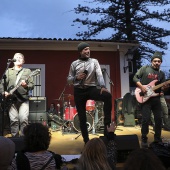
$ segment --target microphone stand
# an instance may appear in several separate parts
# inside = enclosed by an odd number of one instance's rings
[[[64,108],[65,110],[64,105],[64,93],[66,88],[68,84],[67,82],[63,90],[60,95],[58,100],[62,100],[63,110],[63,117],[64,115]]]
[[[1,126],[0,129],[1,127],[0,132],[1,136],[5,135],[4,134],[4,117],[6,109],[5,107],[6,105],[5,101],[6,103],[5,96],[5,91],[7,91],[7,86],[6,77],[7,79],[6,73],[11,63],[12,62],[14,62],[12,60],[8,60],[6,69],[2,76],[2,77],[0,81],[0,85],[2,82],[2,80],[4,80],[3,84],[3,88],[4,94],[2,96],[2,103],[3,101],[2,109],[2,113],[0,117],[0,122]]]
[[[102,69],[102,72],[105,72],[108,77],[110,82],[109,83],[111,86],[111,95],[113,91],[113,88],[114,84],[109,75],[106,69]]]
[[[106,69],[102,69],[103,73],[104,71],[108,77],[110,82],[109,83],[111,86],[111,94],[113,97],[113,88],[114,84],[109,75]],[[117,130],[123,131],[124,130],[118,129],[116,127],[116,131]],[[117,116],[116,115],[116,117],[117,117]]]
[[[64,93],[66,88],[68,84],[67,82],[63,90],[60,95],[58,100],[62,100],[62,102],[63,110],[62,108],[63,114],[62,112],[63,116],[63,119],[62,117],[63,122],[61,126],[62,130],[62,135],[64,132],[63,133],[65,124],[64,120],[65,122],[64,113],[65,109],[64,98]]]

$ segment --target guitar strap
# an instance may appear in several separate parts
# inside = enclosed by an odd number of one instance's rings
[[[22,68],[17,75],[17,79],[16,80],[15,85],[17,85],[24,71],[24,68]]]

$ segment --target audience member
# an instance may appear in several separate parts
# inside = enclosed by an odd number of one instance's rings
[[[114,124],[115,123],[111,123],[110,127],[107,127],[108,134],[107,139],[107,140],[103,141],[102,138],[94,138],[90,140],[86,143],[81,156],[75,168],[77,170],[114,170],[116,166],[116,146],[114,140],[115,135],[114,134],[116,127]]]
[[[15,150],[15,145],[13,141],[8,138],[6,138],[2,136],[0,136],[0,169],[3,170],[7,170],[11,163],[14,156]]]
[[[27,170],[32,169],[30,170],[45,169],[52,169],[50,170],[56,169],[61,167],[62,161],[61,156],[56,154],[52,152],[47,150],[49,146],[51,138],[51,134],[48,128],[40,123],[33,123],[29,125],[27,125],[24,129],[24,140],[25,148],[23,152],[18,152],[15,158],[13,159],[12,168],[19,170]]]
[[[63,123],[63,119],[60,117],[62,116],[61,113],[61,109],[59,104],[57,104],[57,110],[55,104],[53,103],[51,103],[49,108],[48,111],[48,123],[52,130],[53,131],[55,131],[60,130],[61,126]]]
[[[53,115],[57,115],[57,111],[54,103],[51,103],[49,109],[48,108],[48,113]]]
[[[48,109],[47,113],[48,121],[48,125],[54,128],[56,125],[56,123],[54,121],[54,116],[57,116],[57,111],[55,107],[55,104],[53,103],[51,103],[49,108]]]
[[[137,149],[131,152],[126,161],[124,165],[124,166],[123,170],[165,170],[165,168],[159,158],[149,149],[143,148],[139,148],[141,149]]]

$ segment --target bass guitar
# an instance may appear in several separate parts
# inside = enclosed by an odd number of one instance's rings
[[[147,85],[142,85],[145,87],[146,87],[147,92],[146,93],[142,93],[141,89],[137,87],[135,90],[135,96],[137,100],[139,103],[143,103],[147,101],[149,98],[154,97],[159,95],[159,93],[155,93],[155,89],[156,90],[160,88],[165,84],[163,83],[170,83],[170,80],[167,81],[155,86],[155,83],[159,80],[154,80]]]
[[[12,103],[13,103],[15,97],[16,99],[17,97],[17,99],[22,101],[23,98],[20,96],[19,97],[19,93],[17,94],[18,93],[14,94],[14,92],[21,86],[22,82],[20,82],[15,86],[8,87],[10,88],[7,90],[10,95],[5,99],[5,106],[9,108]],[[37,70],[32,71],[30,74],[25,80],[26,81],[31,77],[36,76],[40,74],[40,69],[35,69]]]

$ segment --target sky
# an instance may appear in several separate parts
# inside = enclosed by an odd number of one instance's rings
[[[79,3],[92,6],[93,4],[86,3],[84,0],[0,0],[0,37],[25,38],[62,38],[60,39],[77,38],[76,33],[85,29],[85,28],[79,25],[72,26],[73,24],[73,20],[79,16],[74,13],[74,8],[78,6]],[[170,45],[169,43],[165,56],[163,56],[162,70],[167,69],[165,70],[170,70]],[[109,30],[105,32],[97,37],[96,39],[108,38]],[[170,23],[169,25],[165,25],[165,27],[169,27]],[[169,36],[166,41],[170,40]],[[93,0],[85,0],[91,2]],[[146,64],[149,62],[143,62]]]

